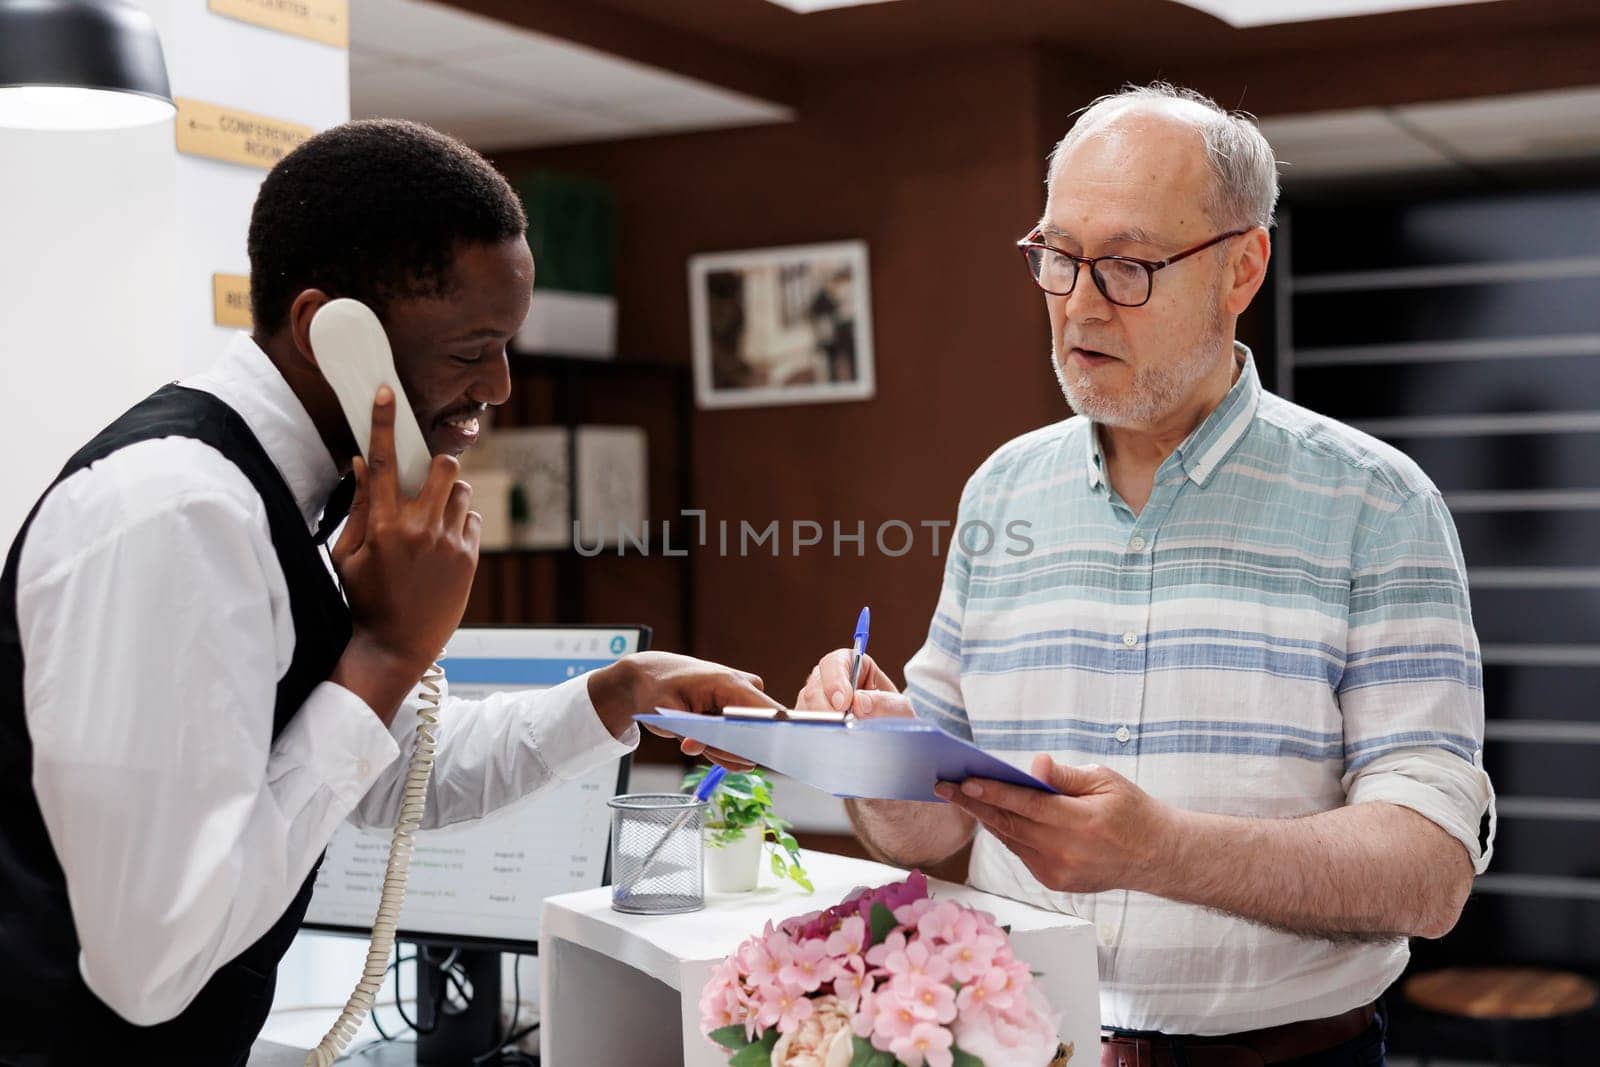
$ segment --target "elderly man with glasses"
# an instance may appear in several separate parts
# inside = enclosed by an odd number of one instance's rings
[[[1482,671],[1457,536],[1438,490],[1416,464],[1389,446],[1261,390],[1250,351],[1233,339],[1236,321],[1264,283],[1278,182],[1272,150],[1253,123],[1192,92],[1158,84],[1100,99],[1087,109],[1053,153],[1044,217],[1019,245],[1050,314],[1054,371],[1076,416],[1006,443],[972,475],[960,500],[958,524],[1027,522],[1033,549],[1023,556],[953,545],[927,642],[906,667],[904,693],[870,661],[852,695],[847,650],[820,661],[796,705],[854,707],[858,715],[918,715],[1028,768],[1060,795],[978,780],[938,787],[950,804],[851,801],[851,819],[879,855],[906,866],[936,863],[973,840],[970,881],[980,888],[1092,920],[1100,937],[1102,1063],[1110,1067],[1367,1066],[1384,1062],[1383,993],[1407,965],[1409,936],[1438,938],[1450,930],[1491,850],[1494,798],[1482,764]]]

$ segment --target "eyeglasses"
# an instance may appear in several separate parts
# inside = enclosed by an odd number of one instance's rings
[[[1087,265],[1097,288],[1112,304],[1131,308],[1145,305],[1151,297],[1155,272],[1231,238],[1248,233],[1248,228],[1230,231],[1159,261],[1151,261],[1133,257],[1112,255],[1093,257],[1076,256],[1042,243],[1040,230],[1036,228],[1017,243],[1027,263],[1031,277],[1044,291],[1053,295],[1068,295],[1074,290],[1081,265]]]

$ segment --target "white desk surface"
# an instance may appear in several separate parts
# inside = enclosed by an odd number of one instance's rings
[[[635,915],[612,910],[610,887],[549,897],[542,908],[541,938],[556,937],[584,946],[618,960],[678,990],[683,961],[719,961],[771,920],[775,923],[802,913],[829,908],[858,886],[876,886],[905,879],[908,872],[888,865],[808,850],[802,854],[803,864],[817,890],[809,895],[786,880],[781,882],[764,866],[761,887],[752,893],[707,894],[705,910],[690,913],[658,916]],[[994,914],[999,922],[1018,932],[1063,926],[1090,925],[1083,920],[1044,911],[960,885],[930,879],[930,895],[968,904]]]

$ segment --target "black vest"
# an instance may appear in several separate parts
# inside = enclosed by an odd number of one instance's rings
[[[309,902],[315,869],[271,930],[215,973],[186,1010],[170,1021],[146,1028],[127,1023],[90,992],[78,971],[79,943],[69,908],[65,877],[48,837],[32,787],[32,750],[24,716],[23,657],[17,619],[17,573],[22,547],[38,509],[36,505],[13,543],[0,579],[0,859],[0,1052],[35,1054],[43,1063],[118,1062],[181,1062],[242,1065],[270,1007],[277,966],[295,935]],[[272,733],[276,738],[316,686],[329,678],[351,635],[350,615],[288,486],[239,414],[210,394],[170,385],[132,408],[75,455],[52,485],[120,449],[140,441],[172,436],[191,437],[215,448],[243,472],[263,499],[273,545],[287,581],[295,634],[293,661],[277,686]],[[99,710],[106,715],[130,714],[127,708],[112,705]],[[218,707],[218,717],[234,713],[234,709]]]

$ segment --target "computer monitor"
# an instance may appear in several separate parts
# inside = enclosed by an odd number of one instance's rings
[[[434,1031],[418,1041],[416,1062],[449,1062],[462,1053],[479,1056],[500,1033],[500,952],[535,952],[542,901],[548,896],[604,885],[608,879],[609,799],[626,788],[627,759],[601,767],[577,780],[553,786],[477,822],[418,833],[397,938],[418,944],[418,1028]],[[650,631],[644,626],[466,627],[454,634],[441,661],[451,697],[475,698],[499,691],[545,689],[648,647]],[[360,830],[347,823],[336,832],[320,867],[304,927],[313,930],[369,938],[387,861],[392,832]],[[474,1011],[430,1015],[431,993],[442,992],[445,975],[431,974],[426,960],[440,957],[454,952],[454,971],[465,967],[472,981]]]

